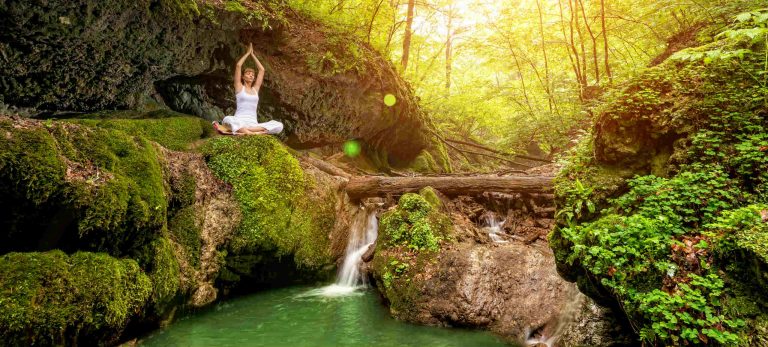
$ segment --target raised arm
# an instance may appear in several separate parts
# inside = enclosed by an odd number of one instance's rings
[[[253,52],[251,49],[251,56],[255,59],[258,70],[258,74],[256,79],[254,83],[254,87],[256,90],[258,92],[262,84],[265,72],[265,69]]]
[[[234,84],[235,92],[238,93],[242,90],[243,86],[242,81],[242,67],[248,56],[252,54],[252,46],[249,46],[249,50],[243,55],[237,63],[235,68],[234,75]]]

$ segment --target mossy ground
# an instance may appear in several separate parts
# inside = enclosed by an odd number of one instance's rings
[[[149,112],[119,111],[103,112],[80,116],[76,119],[66,120],[72,123],[118,130],[136,136],[141,136],[157,143],[168,149],[180,151],[190,150],[190,145],[199,140],[213,135],[211,125],[205,120],[198,117],[194,117],[167,110],[158,110]]]

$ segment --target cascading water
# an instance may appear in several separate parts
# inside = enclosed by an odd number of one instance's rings
[[[350,231],[349,238],[343,263],[337,275],[336,283],[307,294],[334,297],[348,295],[353,293],[358,289],[364,288],[366,284],[364,279],[360,274],[359,268],[362,261],[362,256],[376,240],[378,231],[378,222],[374,207],[369,212],[364,206],[353,222]]]
[[[363,228],[354,228],[351,230],[344,261],[337,277],[336,285],[343,287],[355,287],[359,285],[365,285],[365,279],[360,276],[359,269],[362,256],[375,241],[377,237],[378,227],[378,223],[375,212],[369,211]]]
[[[561,311],[556,321],[550,322],[549,326],[543,327],[537,331],[527,332],[524,340],[526,345],[540,347],[540,346],[551,347],[556,346],[561,337],[565,331],[575,320],[584,302],[585,296],[579,292],[573,284],[569,292],[570,298]]]
[[[483,217],[485,226],[484,229],[488,232],[489,236],[494,243],[506,243],[509,242],[502,237],[502,229],[505,221],[499,221],[499,219],[495,213],[488,213]]]

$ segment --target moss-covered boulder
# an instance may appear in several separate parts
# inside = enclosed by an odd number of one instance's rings
[[[238,282],[245,277],[255,281],[263,281],[255,277],[260,275],[257,267],[268,265],[281,258],[285,268],[300,268],[312,273],[332,264],[328,236],[334,225],[336,201],[337,197],[331,187],[317,187],[311,176],[305,175],[296,158],[276,138],[264,136],[245,137],[218,137],[207,143],[202,149],[213,172],[225,182],[232,185],[233,193],[242,213],[242,220],[229,244],[225,270],[219,278],[225,282]]]
[[[424,323],[423,317],[419,317],[420,308],[417,303],[423,301],[422,290],[429,273],[428,268],[433,268],[442,246],[451,242],[453,229],[452,222],[441,209],[441,204],[431,187],[426,187],[420,194],[410,193],[401,196],[396,207],[384,213],[380,219],[379,233],[374,257],[372,261],[372,273],[380,290],[389,303],[390,310],[395,317],[409,321]]]
[[[152,293],[152,282],[133,260],[119,260],[102,253],[79,252],[69,256],[58,250],[41,253],[8,253],[0,257],[0,339],[8,346],[37,345],[104,345],[114,343],[132,318],[139,316]]]
[[[610,96],[598,114],[594,131],[573,152],[557,183],[558,226],[549,237],[560,270],[565,277],[578,283],[582,291],[601,302],[624,311],[640,338],[647,343],[670,345],[701,344],[753,346],[764,342],[764,338],[754,336],[764,332],[768,303],[760,292],[765,279],[764,228],[768,214],[764,207],[768,182],[768,143],[765,83],[758,76],[764,75],[766,46],[765,39],[766,16],[764,11],[741,14],[721,35],[707,38],[699,46],[680,51],[659,65],[648,69]]]
[[[34,108],[44,116],[68,111],[89,112],[107,109],[140,109],[166,106],[178,111],[214,120],[233,113],[235,104],[231,83],[232,69],[248,42],[252,42],[261,61],[267,70],[261,94],[260,116],[261,120],[278,119],[284,123],[289,145],[304,148],[340,144],[353,138],[361,141],[371,157],[376,158],[382,167],[408,164],[427,145],[422,130],[424,119],[412,92],[391,64],[368,45],[347,35],[300,16],[281,1],[142,0],[134,2],[80,0],[37,3],[25,1],[4,1],[0,6],[0,16],[7,19],[0,24],[0,48],[4,53],[0,68],[1,102],[8,105]],[[386,94],[396,95],[397,104],[389,108],[382,102]]]
[[[118,256],[135,255],[137,250],[157,235],[165,223],[167,202],[162,168],[157,150],[154,144],[145,138],[133,136],[122,131],[78,125],[62,122],[14,120],[4,117],[0,119],[0,190],[0,205],[4,211],[0,220],[3,231],[0,235],[0,252],[43,250],[58,248],[70,251],[82,249],[102,251]]]

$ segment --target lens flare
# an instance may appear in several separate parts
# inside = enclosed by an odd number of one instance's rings
[[[392,94],[386,94],[384,98],[384,102],[386,106],[391,107],[395,105],[397,101],[396,97]]]
[[[359,155],[361,151],[361,146],[357,141],[353,140],[348,140],[350,141],[345,142],[343,146],[343,150],[346,156],[354,158],[355,157]]]

